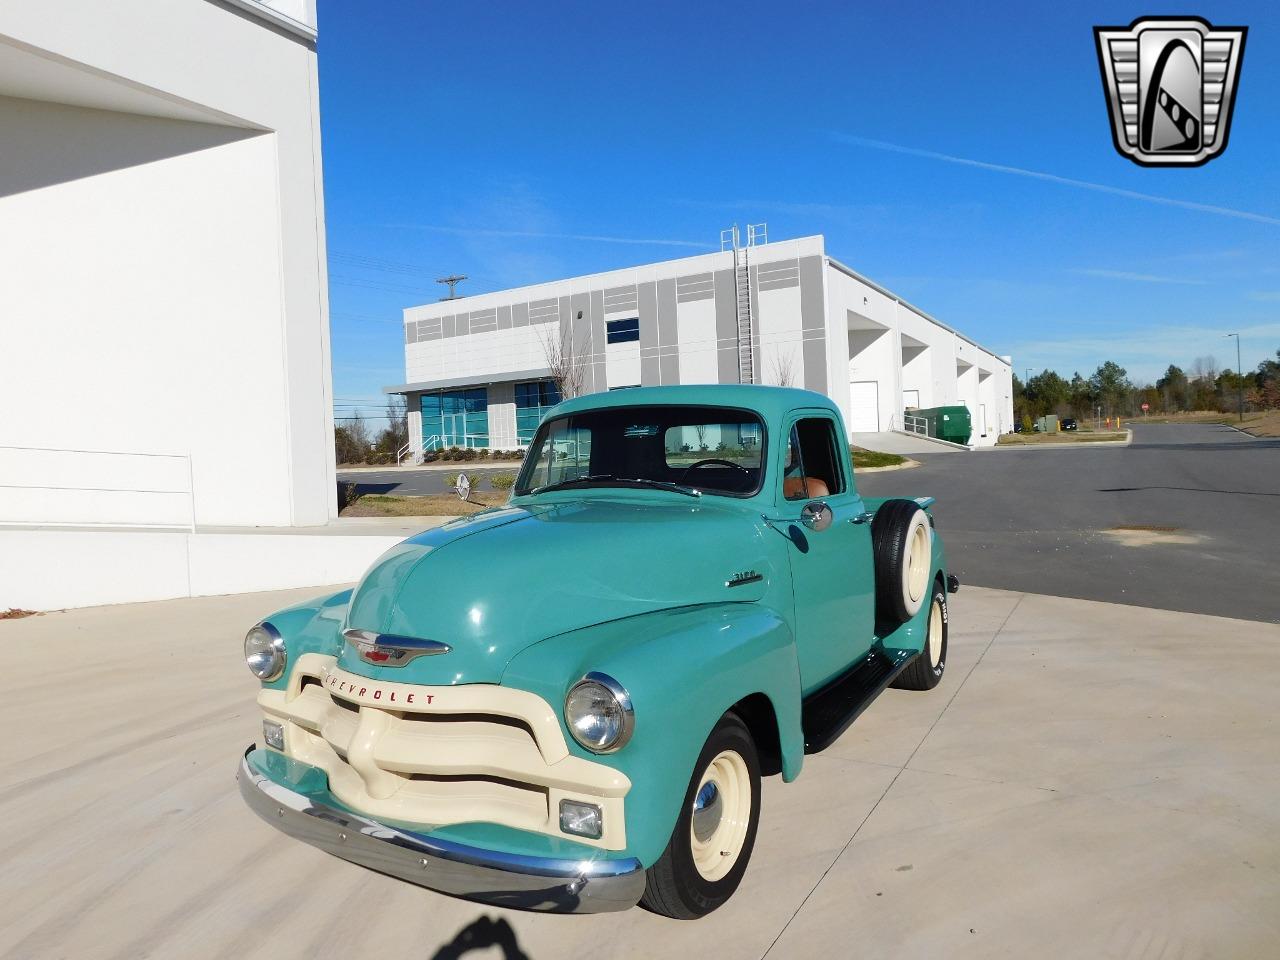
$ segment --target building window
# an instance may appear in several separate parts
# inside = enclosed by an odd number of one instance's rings
[[[609,344],[639,341],[639,317],[626,318],[606,321],[606,328],[607,340]]]
[[[485,447],[489,446],[487,392],[485,387],[421,395],[422,428],[424,449],[433,450],[451,447]]]
[[[561,397],[554,381],[546,380],[514,384],[517,442],[524,445],[530,442],[546,411],[560,402]]]

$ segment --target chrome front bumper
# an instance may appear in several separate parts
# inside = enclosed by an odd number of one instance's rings
[[[436,891],[497,906],[550,912],[591,913],[626,909],[636,904],[645,890],[645,870],[635,858],[581,860],[555,859],[503,853],[469,846],[391,827],[315,800],[272,781],[249,765],[248,756],[257,748],[251,744],[241,760],[237,777],[242,797],[252,810],[273,826],[287,834],[350,862]]]

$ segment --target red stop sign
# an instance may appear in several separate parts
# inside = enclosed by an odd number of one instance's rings
[[[1149,409],[1149,404],[1145,402],[1141,404],[1141,408],[1143,412],[1147,412]]]

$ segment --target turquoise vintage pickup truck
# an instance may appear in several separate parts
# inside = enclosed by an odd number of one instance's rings
[[[806,755],[828,746],[887,686],[926,691],[941,681],[947,655],[949,577],[927,498],[874,500],[858,496],[841,413],[825,396],[800,390],[755,386],[673,386],[602,393],[569,400],[549,411],[533,438],[508,504],[431,529],[390,549],[353,589],[276,612],[250,629],[244,644],[247,666],[261,682],[262,744],[249,747],[238,767],[241,793],[252,809],[278,829],[347,860],[434,890],[496,905],[562,912],[595,912],[641,905],[677,919],[704,916],[731,897],[747,868],[761,818],[761,776],[798,777]]]

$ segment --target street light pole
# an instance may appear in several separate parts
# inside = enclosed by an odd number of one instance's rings
[[[1239,422],[1243,422],[1243,374],[1241,360],[1240,335],[1237,333],[1231,333],[1224,336],[1224,338],[1236,337],[1237,343],[1237,371],[1238,413]]]

